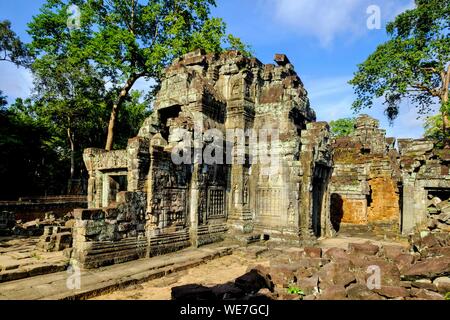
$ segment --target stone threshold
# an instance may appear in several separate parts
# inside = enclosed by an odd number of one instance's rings
[[[87,299],[132,285],[163,277],[170,274],[188,269],[202,264],[217,258],[232,254],[236,246],[221,247],[213,245],[208,247],[196,248],[190,248],[171,254],[150,258],[137,260],[115,265],[104,267],[98,269],[80,270],[80,289],[71,289],[67,287],[73,287],[76,279],[73,273],[66,271],[38,276],[4,283],[0,283],[0,300],[80,300]]]

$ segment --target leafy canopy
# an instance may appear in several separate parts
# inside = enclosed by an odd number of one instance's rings
[[[0,61],[7,61],[15,64],[18,66],[27,66],[30,62],[28,51],[26,46],[19,38],[16,34],[11,28],[11,22],[7,20],[2,20],[4,21],[0,21]]]
[[[343,118],[341,119],[335,120],[330,122],[331,133],[333,137],[337,138],[341,137],[345,137],[351,135],[355,130],[355,125],[356,119],[354,118]]]
[[[425,131],[424,136],[426,138],[434,140],[438,142],[438,146],[443,147],[442,142],[447,140],[450,139],[450,132],[446,130],[445,135],[442,129],[443,127],[442,119],[441,115],[437,114],[439,115],[435,115],[427,117],[424,123],[424,127]]]
[[[369,108],[373,106],[374,99],[384,98],[385,112],[389,119],[393,120],[397,117],[401,100],[407,98],[417,107],[419,113],[426,114],[430,112],[434,104],[438,101],[442,104],[443,111],[447,111],[448,85],[445,78],[449,76],[450,48],[450,0],[415,0],[416,7],[397,16],[394,21],[387,25],[387,31],[391,39],[378,47],[374,53],[370,55],[366,61],[358,66],[358,70],[350,82],[354,87],[357,98],[353,105],[353,109],[358,112],[363,108]]]
[[[55,60],[64,60],[71,66],[91,67],[106,82],[110,92],[116,96],[111,103],[112,109],[108,131],[107,150],[111,149],[117,114],[126,100],[136,81],[142,77],[155,80],[155,88],[157,88],[162,71],[174,58],[196,49],[203,49],[207,52],[220,52],[226,49],[238,49],[251,56],[250,49],[238,38],[226,33],[226,26],[222,19],[210,17],[211,7],[216,5],[215,0],[78,0],[71,1],[62,0],[48,0],[39,13],[29,25],[29,32],[33,39],[31,50],[39,60],[46,56]],[[72,3],[80,8],[80,26],[76,29],[68,28],[67,21],[69,17],[67,10]]]

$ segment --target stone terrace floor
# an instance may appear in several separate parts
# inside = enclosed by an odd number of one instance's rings
[[[36,245],[40,237],[0,237],[0,283],[13,280],[62,271],[67,269],[69,259],[63,256],[63,252],[43,252],[36,249]]]
[[[65,271],[31,277],[19,280],[0,283],[0,300],[32,300],[47,299],[51,300],[68,299],[84,299],[102,293],[119,289],[137,283],[163,277],[167,275],[194,267],[216,258],[231,254],[234,247],[226,247],[215,245],[195,249],[188,249],[175,253],[148,259],[143,259],[110,266],[97,269],[81,270],[80,283],[79,289],[76,288],[76,279],[73,273]]]

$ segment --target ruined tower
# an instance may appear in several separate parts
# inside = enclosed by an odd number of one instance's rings
[[[89,184],[89,210],[77,210],[74,237],[74,258],[87,268],[175,251],[188,246],[198,246],[221,240],[228,236],[243,241],[253,241],[261,237],[298,242],[330,233],[328,180],[331,174],[331,159],[329,129],[327,123],[317,122],[301,80],[286,56],[281,54],[275,56],[275,64],[263,64],[255,58],[248,58],[233,50],[219,55],[205,54],[200,50],[188,54],[176,60],[166,69],[152,114],[144,123],[137,137],[129,140],[127,149],[108,152],[97,149],[86,149],[84,159],[90,175]],[[215,162],[205,161],[207,150]],[[267,151],[268,162],[261,161],[263,152]]]

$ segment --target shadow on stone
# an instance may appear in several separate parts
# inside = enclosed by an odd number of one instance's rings
[[[235,281],[217,285],[212,287],[208,287],[197,284],[192,284],[175,287],[171,291],[172,300],[192,301],[211,300],[271,300],[270,293],[274,292],[274,285],[269,275],[265,275],[258,270],[254,269],[249,272],[235,279]]]

